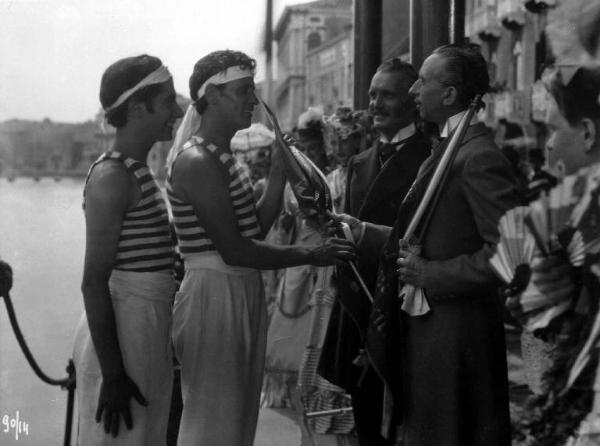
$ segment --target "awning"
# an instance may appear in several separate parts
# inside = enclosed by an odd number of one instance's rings
[[[523,0],[524,7],[528,10],[533,13],[539,13],[544,11],[557,5],[557,0]]]
[[[497,6],[497,14],[504,26],[510,29],[518,28],[524,26],[526,22],[526,12],[522,0],[499,0]]]

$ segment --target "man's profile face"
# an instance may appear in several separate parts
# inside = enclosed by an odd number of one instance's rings
[[[156,133],[155,141],[170,141],[173,137],[173,131],[176,121],[184,115],[176,100],[176,94],[174,88],[172,79],[162,84],[159,92],[152,100],[153,112],[148,112],[148,126],[150,130]]]
[[[374,128],[381,134],[390,139],[402,128],[414,121],[414,102],[408,93],[408,87],[407,82],[402,74],[398,73],[379,71],[372,78],[369,90],[369,111],[372,116]]]
[[[585,166],[588,160],[586,159],[584,149],[583,128],[577,126],[573,127],[569,123],[561,114],[554,100],[550,100],[549,107],[545,119],[545,123],[550,133],[546,146],[548,150],[548,162],[551,169],[555,171],[558,175],[565,174],[570,174]]]
[[[421,67],[418,80],[414,83],[410,89],[410,94],[414,96],[417,108],[422,119],[426,121],[433,122],[442,126],[447,118],[444,111],[443,97],[446,87],[441,81],[444,75],[446,67],[446,61],[441,55],[434,54],[426,58]]]
[[[250,126],[252,117],[253,110],[258,101],[255,95],[255,87],[253,78],[248,77],[232,81],[225,84],[220,92],[221,98],[220,103],[226,118],[236,131]]]

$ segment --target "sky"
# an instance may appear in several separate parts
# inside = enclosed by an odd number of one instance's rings
[[[0,0],[0,122],[13,118],[33,120],[50,119],[55,122],[82,122],[93,118],[100,109],[98,94],[101,75],[105,68],[120,58],[145,53],[159,57],[172,73],[177,92],[189,97],[188,80],[195,62],[213,50],[234,49],[243,51],[259,60],[257,79],[261,79],[261,39],[263,35],[266,0]],[[287,4],[306,3],[306,0],[274,0],[274,25]]]

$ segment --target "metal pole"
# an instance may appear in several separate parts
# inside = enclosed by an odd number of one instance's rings
[[[449,23],[450,41],[451,43],[460,44],[464,43],[465,39],[464,31],[465,15],[465,0],[452,0],[450,7],[450,25]]]
[[[69,383],[64,387],[68,390],[67,401],[66,418],[65,423],[64,446],[70,446],[71,441],[72,429],[72,423],[74,408],[74,398],[76,385],[75,376],[75,369],[74,364],[71,358],[66,369],[69,377]]]
[[[353,100],[355,109],[366,109],[368,106],[368,91],[371,79],[381,62],[381,57],[382,27],[381,23],[382,11],[382,0],[354,0],[354,96]]]
[[[450,2],[435,0],[410,0],[410,60],[414,67],[418,69],[426,57],[437,47],[450,43],[450,11],[451,7]],[[455,21],[459,28],[463,22],[462,28],[464,28],[464,6],[463,9],[462,18],[457,17]],[[457,15],[461,7],[457,3]]]
[[[344,408],[333,409],[320,411],[310,412],[306,413],[305,416],[307,419],[320,417],[325,416],[333,416],[342,414],[347,412],[351,412],[353,410],[352,407],[342,407]]]
[[[21,349],[34,373],[44,382],[50,385],[60,386],[63,389],[68,390],[67,408],[65,426],[64,446],[69,446],[70,442],[73,413],[74,395],[76,383],[75,378],[75,368],[72,360],[70,359],[67,367],[68,377],[61,379],[55,379],[50,377],[43,372],[37,363],[30,350],[25,340],[15,315],[14,309],[10,295],[7,290],[4,296],[0,296],[0,298],[4,298],[10,323]]]
[[[266,7],[265,25],[264,48],[266,63],[266,69],[264,85],[265,86],[264,97],[267,103],[272,104],[272,96],[273,80],[272,76],[273,68],[272,47],[273,49],[273,31],[272,27],[273,7],[273,0],[267,0]]]
[[[410,0],[409,8],[410,20],[409,37],[410,63],[417,69],[419,68],[423,60],[423,53],[421,13],[421,5],[420,0]]]

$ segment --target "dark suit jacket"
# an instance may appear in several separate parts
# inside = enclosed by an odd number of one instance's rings
[[[383,357],[400,353],[395,375],[386,377],[400,391],[401,401],[396,401],[402,408],[406,444],[427,445],[509,445],[508,390],[501,302],[497,294],[498,281],[490,267],[489,260],[498,238],[497,222],[505,212],[518,204],[516,185],[509,162],[494,144],[483,123],[469,127],[451,169],[429,223],[422,234],[423,256],[428,261],[425,274],[426,294],[432,311],[421,317],[411,317],[403,313],[391,319],[400,326],[394,344],[386,343],[394,350],[377,352]],[[397,256],[397,242],[385,241],[391,229],[369,225],[359,248],[371,257],[385,244],[382,258],[391,272]],[[402,214],[412,208],[408,199],[401,206],[396,224],[405,226],[410,216]],[[373,332],[375,337],[378,331],[369,328],[369,342]],[[390,289],[397,290],[397,279]],[[393,276],[388,274],[387,281],[394,281]]]
[[[483,123],[468,127],[465,136],[428,226],[422,237],[423,255],[428,261],[427,282],[431,284],[426,291],[429,298],[444,297],[455,294],[480,295],[483,289],[495,289],[499,282],[488,263],[498,238],[497,224],[500,217],[509,209],[519,204],[516,183],[508,161],[495,145]],[[368,224],[360,247],[362,256],[371,257],[382,249],[392,229],[381,225]]]
[[[352,157],[348,163],[347,183],[345,201],[345,208],[347,213],[360,219],[375,224],[391,226],[395,220],[400,205],[412,183],[422,162],[430,155],[430,144],[420,133],[416,133],[405,141],[401,148],[395,153],[390,158],[384,165],[380,167],[378,149],[379,142],[367,150]]]
[[[430,143],[419,132],[405,141],[401,148],[381,167],[377,150],[378,143],[366,151],[352,157],[348,166],[348,172],[345,205],[346,212],[364,221],[391,226],[395,220],[399,206],[414,180],[422,161],[430,155]],[[368,322],[370,303],[358,285],[351,271],[347,267],[338,269],[338,298],[334,304],[321,357],[320,374],[349,391],[356,385],[363,368],[353,366],[352,362],[358,355],[359,351],[364,345],[364,336]],[[377,271],[377,263],[367,259],[356,264],[368,288],[373,292]]]
[[[393,226],[399,207],[413,182],[422,163],[430,154],[430,142],[417,132],[405,141],[402,146],[384,165],[380,166],[378,151],[379,142],[366,151],[356,155],[349,160],[348,168],[345,207],[347,213],[363,221],[379,225]],[[359,262],[358,266],[368,286],[372,289],[376,278],[377,265],[370,262]]]

